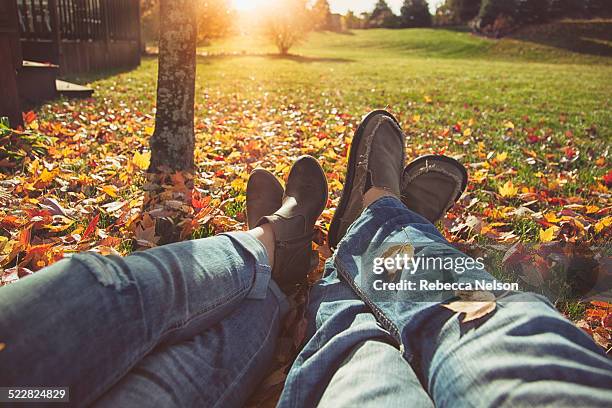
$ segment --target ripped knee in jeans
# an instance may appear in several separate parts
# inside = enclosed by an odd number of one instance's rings
[[[128,275],[125,270],[127,266],[121,257],[106,257],[93,252],[75,254],[70,259],[77,261],[85,266],[103,286],[108,287],[112,286],[115,290],[120,291],[128,287],[131,283]]]

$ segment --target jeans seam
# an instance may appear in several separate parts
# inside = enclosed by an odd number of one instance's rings
[[[341,276],[343,276],[347,283],[357,295],[371,310],[376,319],[387,329],[397,342],[401,353],[404,354],[405,350],[399,329],[383,311],[372,301],[368,297],[358,286],[355,281],[345,270],[346,269],[340,259],[336,256],[335,261],[336,265]],[[406,356],[409,360],[413,357],[410,356]]]
[[[194,313],[188,318],[180,321],[174,324],[164,331],[161,335],[162,337],[174,331],[183,327],[195,319],[199,318],[208,313],[214,309],[228,302],[237,298],[241,295],[250,290],[250,287],[243,287],[234,292],[227,295],[220,299],[216,303],[211,304],[195,313]]]
[[[214,405],[216,408],[220,402],[224,399],[229,392],[231,387],[239,381],[243,377],[246,370],[245,370],[240,373],[240,375],[235,378],[233,382],[227,386],[223,394],[222,394]],[[272,331],[272,327],[270,327],[264,341],[254,354],[249,360],[246,365],[248,367],[262,349],[264,344],[266,340],[268,340]],[[277,301],[277,306],[274,314],[273,319],[277,317],[279,312],[280,306]]]

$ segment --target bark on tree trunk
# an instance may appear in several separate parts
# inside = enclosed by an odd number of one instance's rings
[[[194,167],[194,106],[197,26],[196,21],[196,2],[192,0],[160,0],[160,15],[162,20],[160,26],[157,102],[155,129],[150,141],[151,157],[149,172],[154,173],[160,172],[160,168],[166,167],[178,171],[192,171]]]

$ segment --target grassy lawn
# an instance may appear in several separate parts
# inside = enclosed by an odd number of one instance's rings
[[[550,41],[553,36],[567,35],[567,28],[549,27],[543,33],[530,31],[499,41],[480,38],[461,30],[428,29],[355,31],[347,34],[314,33],[287,57],[276,56],[270,43],[259,37],[235,37],[199,50],[198,71],[196,98],[197,164],[196,186],[201,195],[211,197],[210,206],[221,208],[216,217],[202,221],[192,234],[193,238],[244,226],[244,189],[249,170],[260,165],[283,177],[296,157],[308,153],[320,158],[330,180],[330,204],[320,224],[325,231],[341,193],[348,143],[362,115],[375,108],[388,108],[398,117],[408,137],[408,158],[429,153],[445,153],[463,161],[471,172],[468,192],[440,228],[452,241],[467,244],[563,241],[610,245],[610,197],[604,176],[610,172],[612,64],[609,42],[600,39],[610,25],[607,21],[582,27],[578,38],[598,45],[586,53],[574,52],[579,43]],[[98,228],[117,240],[104,242],[121,253],[129,253],[135,230],[115,221],[123,218],[111,204],[124,200],[135,208],[142,199],[141,187],[146,183],[134,154],[147,151],[147,140],[153,129],[157,59],[148,56],[137,70],[78,79],[92,84],[97,94],[88,101],[55,101],[39,109],[37,127],[44,133],[59,139],[45,163],[47,170],[56,169],[57,179],[43,183],[43,194],[57,197],[64,205],[81,209],[79,223],[69,231],[81,231],[91,222],[92,206],[103,209]],[[52,256],[28,267],[36,269],[54,260],[58,252],[89,248],[58,243]],[[27,191],[15,193],[22,209],[36,203]],[[20,177],[40,177],[42,165],[24,167]],[[581,309],[574,305],[561,307],[567,314],[578,316]],[[82,176],[73,188],[66,189],[65,183]],[[58,235],[43,231],[45,239]],[[89,247],[101,244],[94,240]]]

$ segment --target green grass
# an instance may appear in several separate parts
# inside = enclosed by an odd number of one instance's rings
[[[560,172],[576,172],[576,180],[563,185],[557,194],[576,194],[588,200],[594,199],[590,189],[608,169],[593,163],[601,155],[605,155],[611,140],[612,53],[602,45],[610,32],[612,21],[568,22],[524,29],[509,38],[497,41],[476,36],[466,31],[445,29],[357,30],[350,33],[313,33],[287,57],[278,56],[269,41],[259,36],[229,38],[198,51],[214,55],[198,59],[196,94],[196,123],[209,138],[213,128],[205,121],[229,120],[229,136],[251,131],[245,120],[245,112],[263,134],[269,130],[266,121],[278,121],[275,132],[293,134],[303,121],[307,124],[303,137],[309,137],[332,122],[336,113],[347,113],[357,118],[373,108],[388,108],[398,115],[409,138],[411,155],[443,150],[470,163],[484,161],[476,155],[478,142],[484,144],[486,152],[508,152],[508,159],[502,167],[515,171],[513,180],[524,187],[540,187],[541,180],[533,175],[540,171],[554,178]],[[156,59],[146,57],[139,69],[103,78],[81,78],[81,82],[94,79],[98,104],[105,108],[121,102],[139,114],[152,114],[155,100]],[[465,129],[470,121],[472,135],[441,135],[459,121]],[[488,178],[479,189],[496,190],[508,177]],[[570,145],[581,153],[575,162],[564,162],[564,148]],[[520,228],[525,239],[535,239],[538,229],[527,225]],[[525,143],[529,128],[544,141],[533,145]],[[287,119],[282,110],[308,112],[300,118]],[[523,149],[533,150],[538,156],[537,162],[529,163]],[[216,154],[226,155],[233,147],[230,143],[217,148]],[[512,122],[517,127],[511,135],[506,132],[506,122]],[[591,49],[583,43],[598,39],[598,49]],[[121,126],[115,134],[128,135]],[[312,126],[313,117],[321,123]],[[581,43],[586,48],[575,51]]]
[[[338,123],[354,125],[365,112],[377,108],[389,108],[397,115],[408,137],[408,157],[442,151],[460,158],[476,173],[477,165],[504,151],[509,154],[505,162],[495,165],[481,184],[472,184],[473,195],[481,201],[469,211],[478,215],[488,208],[520,207],[521,198],[502,200],[494,194],[508,178],[521,187],[548,188],[542,184],[562,176],[568,181],[550,194],[561,197],[578,196],[584,204],[611,206],[609,196],[593,193],[610,166],[612,71],[609,21],[565,22],[525,29],[502,41],[480,38],[464,30],[426,29],[355,31],[347,34],[313,33],[287,57],[276,56],[274,47],[262,37],[234,37],[198,50],[211,56],[198,57],[196,95],[197,162],[207,162],[241,149],[248,140],[255,140],[271,158],[256,159],[272,169],[284,158],[309,153],[324,159],[322,165],[328,173],[343,173],[343,159],[328,159],[330,150],[342,156],[342,131],[335,130]],[[123,117],[113,135],[118,139],[131,137],[133,126],[142,138],[142,128],[153,124],[157,68],[157,59],[148,56],[136,71],[70,79],[92,83],[97,93],[94,101],[77,102],[69,109]],[[229,187],[233,177],[248,170],[246,163],[256,160],[241,151],[241,157],[222,168],[228,179],[212,177],[220,168],[203,165],[196,181],[220,201],[242,194]],[[522,241],[537,242],[540,225],[528,216],[511,216],[503,220]],[[65,109],[55,102],[43,109],[42,115],[57,121],[57,112]],[[235,217],[245,209],[242,200],[225,207],[225,215]],[[330,143],[301,149],[300,142],[321,136]],[[568,145],[580,153],[577,161],[566,161],[564,152]],[[196,239],[216,232],[207,225],[191,234]],[[582,306],[572,303],[561,308],[573,316],[580,314]],[[559,210],[562,205],[534,204],[540,212]],[[332,205],[336,204],[342,187],[339,183],[331,190]],[[529,145],[526,140],[531,131],[543,141]],[[459,122],[462,128],[461,134],[447,131]],[[537,154],[537,160],[529,162],[525,149]],[[487,243],[487,238],[471,234],[479,243]],[[604,157],[604,166],[594,163]],[[510,121],[516,129],[507,131]],[[471,134],[462,134],[469,127]]]

